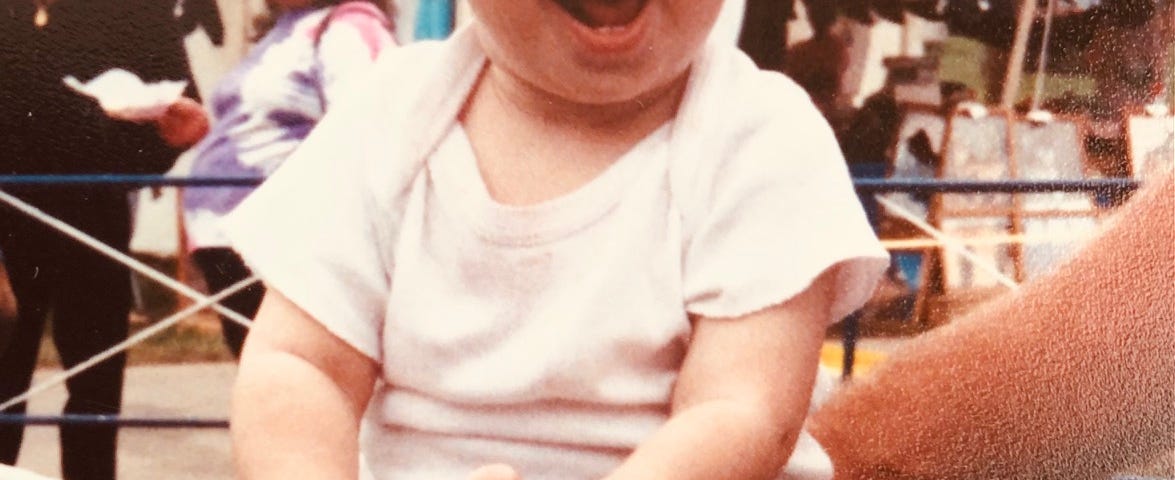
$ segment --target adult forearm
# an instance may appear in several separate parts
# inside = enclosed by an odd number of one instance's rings
[[[1008,322],[977,322],[904,351],[887,366],[831,400],[815,417],[810,430],[831,455],[839,478],[1087,478],[1099,478],[1172,447],[1175,395],[1170,380],[1175,373],[1171,343],[1174,332],[1145,325],[1113,325],[1113,315],[1091,315],[1051,324],[1027,319],[1041,310],[1005,305],[984,318],[1005,318]],[[1067,339],[1063,331],[1084,328],[1123,328],[1130,332],[1107,332],[1104,338]]]
[[[832,399],[813,419],[811,432],[828,449],[841,478],[1097,478],[1175,446],[1175,343],[1175,299],[1169,291],[1175,279],[1175,244],[1169,235],[1175,230],[1175,186],[1168,175],[1155,183],[1159,188],[1141,194],[1106,232],[1057,272],[928,335],[898,353],[887,364]]]
[[[784,425],[768,420],[767,409],[728,400],[715,400],[695,405],[676,414],[647,440],[613,473],[605,480],[696,479],[717,479],[742,480],[775,478],[791,452],[801,427],[802,410],[792,425]]]
[[[238,478],[252,480],[301,478],[354,480],[358,478],[358,427],[362,409],[352,404],[344,393],[325,374],[297,356],[282,352],[267,352],[252,355],[242,362],[233,396],[231,428]]]

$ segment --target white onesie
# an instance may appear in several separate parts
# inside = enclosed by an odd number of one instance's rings
[[[731,318],[788,300],[829,267],[839,265],[836,306],[822,322],[835,321],[865,302],[887,259],[867,223],[830,130],[799,88],[775,74],[764,82],[745,58],[726,50],[706,53],[724,60],[699,61],[678,118],[655,131],[595,179],[569,194],[537,205],[509,207],[492,201],[479,175],[474,154],[460,125],[451,119],[426,149],[421,168],[388,167],[404,149],[374,140],[359,150],[350,144],[368,142],[362,135],[348,136],[346,125],[371,125],[375,108],[359,106],[338,114],[332,112],[299,152],[231,217],[230,237],[256,272],[331,331],[382,365],[382,378],[364,421],[364,466],[375,480],[460,479],[480,464],[503,462],[514,466],[528,480],[601,478],[667,418],[670,395],[690,335],[689,314]],[[791,110],[772,113],[749,108],[750,115],[722,120],[753,123],[736,135],[697,130],[711,121],[697,115],[716,90],[709,84],[732,75],[704,73],[723,65],[742,73],[754,88],[777,88]],[[674,179],[686,157],[680,149],[713,133],[722,134],[721,153],[694,160],[686,180]],[[472,48],[460,35],[445,48]],[[464,98],[469,82],[446,93]],[[381,76],[403,71],[387,67]]]

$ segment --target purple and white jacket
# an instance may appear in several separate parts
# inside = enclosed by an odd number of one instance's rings
[[[191,176],[267,176],[276,170],[312,130],[332,101],[340,96],[347,79],[360,75],[371,66],[382,49],[395,43],[386,16],[373,4],[356,1],[332,7],[290,11],[281,15],[274,26],[251,50],[242,61],[219,82],[210,99],[213,126],[207,136],[194,147]],[[189,249],[230,246],[220,228],[220,219],[235,208],[254,189],[246,187],[188,187],[183,192],[183,209]]]

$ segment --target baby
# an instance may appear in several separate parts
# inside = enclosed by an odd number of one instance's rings
[[[706,40],[722,0],[470,0],[477,20],[445,42],[418,44],[384,53],[369,81],[352,87],[353,101],[335,107],[291,158],[230,217],[227,229],[235,247],[270,288],[242,355],[232,414],[233,437],[241,478],[459,479],[470,478],[583,479],[750,479],[778,477],[801,431],[826,326],[864,303],[888,261],[858,203],[832,133],[801,89],[779,74],[761,72],[733,46]]]

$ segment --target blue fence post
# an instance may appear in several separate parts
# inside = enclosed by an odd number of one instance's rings
[[[855,360],[855,352],[858,341],[860,329],[860,321],[863,314],[863,310],[857,310],[842,320],[842,343],[843,351],[841,376],[842,380],[847,380],[852,377]]]
[[[454,9],[453,0],[420,0],[417,9],[416,21],[414,35],[416,40],[445,39],[451,34],[454,26]]]

